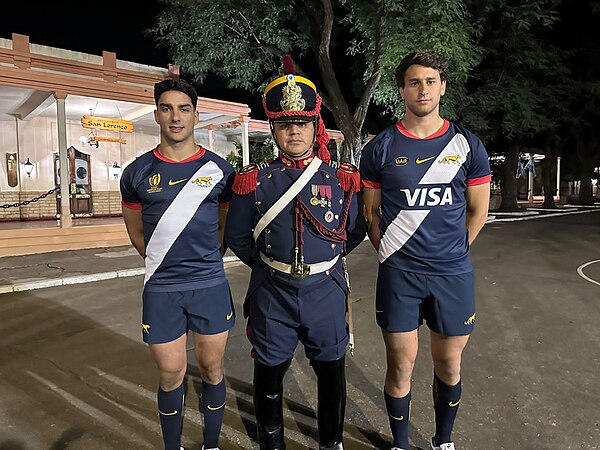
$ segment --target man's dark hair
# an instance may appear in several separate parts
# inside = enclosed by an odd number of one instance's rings
[[[395,74],[396,83],[399,88],[404,88],[405,80],[405,74],[409,67],[414,64],[439,70],[441,81],[446,81],[447,78],[448,62],[440,55],[434,51],[426,50],[411,53],[404,57],[396,69]]]
[[[166,79],[159,82],[154,85],[154,97],[156,106],[158,107],[159,97],[165,92],[173,90],[179,91],[189,96],[194,109],[195,111],[197,104],[197,100],[198,96],[196,91],[194,87],[186,81],[179,79]]]

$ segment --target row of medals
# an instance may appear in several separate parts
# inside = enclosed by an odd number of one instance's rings
[[[328,223],[330,223],[334,220],[335,216],[331,209],[331,199],[332,197],[331,186],[325,185],[311,185],[311,192],[312,196],[309,203],[313,206],[319,206],[323,208],[327,207],[328,209],[323,216],[324,220]]]

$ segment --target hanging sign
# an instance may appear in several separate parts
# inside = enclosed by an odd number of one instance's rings
[[[126,144],[126,139],[108,137],[100,136],[91,136],[89,139],[90,142],[113,142],[117,143]]]
[[[106,118],[91,116],[82,116],[81,121],[82,127],[87,128],[108,130],[122,132],[134,132],[133,122],[127,120]]]

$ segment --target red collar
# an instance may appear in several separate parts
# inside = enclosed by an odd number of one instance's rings
[[[200,158],[205,154],[206,150],[201,146],[199,146],[199,150],[193,155],[183,160],[179,161],[175,161],[170,159],[165,156],[159,151],[159,147],[157,146],[153,151],[153,152],[155,156],[163,161],[171,163],[184,163],[195,160]]]
[[[448,120],[444,119],[444,123],[440,129],[431,135],[424,138],[419,137],[414,135],[407,131],[401,121],[398,121],[396,125],[397,129],[404,135],[408,137],[413,139],[426,140],[433,139],[443,135],[449,128],[450,124]]]
[[[279,157],[281,161],[286,167],[296,169],[303,169],[307,167],[311,163],[314,158],[314,153],[311,151],[308,155],[301,159],[297,160],[290,159],[290,158],[281,152]]]

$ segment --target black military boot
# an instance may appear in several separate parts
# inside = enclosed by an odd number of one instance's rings
[[[276,366],[269,366],[261,363],[254,359],[254,404],[257,423],[260,450],[285,450],[282,395],[283,397],[283,378],[292,361],[286,362]]]
[[[335,361],[320,362],[312,360],[311,364],[317,376],[317,382],[318,404],[317,414],[320,450],[343,450],[342,439],[346,400],[345,356]]]

